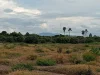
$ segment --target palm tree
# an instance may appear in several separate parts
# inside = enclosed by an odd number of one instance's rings
[[[83,29],[82,32],[83,38],[85,34],[85,31]]]
[[[65,36],[66,27],[63,27],[64,34]]]
[[[70,28],[68,29],[69,35],[70,37],[70,32],[73,30]]]
[[[89,30],[85,29],[85,38],[87,35],[88,31]]]

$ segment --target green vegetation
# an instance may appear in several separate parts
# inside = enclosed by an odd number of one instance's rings
[[[42,66],[51,66],[56,65],[56,62],[54,60],[50,59],[39,59],[36,61],[37,65]]]
[[[46,74],[55,75],[98,75],[100,72],[100,55],[98,54],[100,45],[100,43],[76,44],[36,44],[12,43],[7,43],[5,44],[1,43],[0,46],[0,75],[29,75],[27,74],[32,75],[32,74],[41,75],[48,75]]]
[[[31,64],[26,64],[20,63],[22,64],[17,64],[13,66],[12,67],[13,72],[14,71],[19,70],[27,70],[31,71],[34,70],[34,69]]]
[[[92,47],[91,52],[97,55],[100,55],[100,48],[93,48]]]
[[[24,43],[34,44],[49,43],[70,43],[74,44],[81,43],[87,43],[100,42],[100,37],[98,36],[90,36],[92,35],[87,36],[87,31],[88,33],[87,29],[83,30],[82,33],[83,36],[71,36],[70,33],[72,30],[71,28],[68,29],[69,35],[70,36],[65,35],[66,27],[63,27],[64,35],[58,34],[60,35],[50,36],[40,36],[36,34],[29,34],[28,32],[24,35],[19,32],[20,33],[14,32],[10,33],[10,34],[5,31],[2,31],[0,34],[0,42],[4,42],[8,43],[6,42],[13,43],[19,43],[17,42]]]
[[[83,55],[83,59],[88,62],[93,61],[96,59],[96,56],[91,53],[84,53]]]

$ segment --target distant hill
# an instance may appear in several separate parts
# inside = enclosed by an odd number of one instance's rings
[[[56,33],[51,33],[47,32],[49,33],[41,33],[38,35],[43,36],[50,36],[59,35]]]

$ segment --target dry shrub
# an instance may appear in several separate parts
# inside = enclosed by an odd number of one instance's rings
[[[81,54],[80,54],[74,53],[76,54],[72,54],[69,56],[69,60],[71,63],[78,64],[83,63],[83,59]]]
[[[68,63],[68,56],[64,54],[56,54],[53,56],[51,57],[57,62],[55,63],[61,64]]]
[[[11,70],[9,66],[7,66],[1,65],[0,68],[0,75],[4,75],[8,74]]]
[[[8,65],[9,66],[10,65],[10,61],[9,61],[5,59],[0,59],[0,65]]]
[[[37,55],[29,55],[25,58],[28,60],[32,60],[32,61],[36,59],[37,59]]]
[[[63,75],[61,74],[57,74],[48,72],[44,72],[43,70],[43,72],[39,71],[30,71],[32,72],[28,71],[16,71],[8,74],[11,75]]]
[[[91,61],[86,63],[89,65],[96,65],[97,62],[95,61]]]
[[[62,48],[58,48],[57,52],[60,53],[62,53]]]
[[[38,69],[42,71],[46,71],[50,72],[63,74],[70,75],[92,75],[92,70],[86,65],[65,65],[64,66],[50,67],[44,68],[40,68]]]
[[[19,53],[7,52],[2,52],[1,54],[0,52],[0,57],[3,58],[8,58],[8,59],[20,57],[22,55]]]

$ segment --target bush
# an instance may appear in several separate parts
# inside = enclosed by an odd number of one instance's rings
[[[87,45],[86,43],[85,47],[89,47],[88,43]]]
[[[37,55],[30,55],[26,58],[29,60],[35,60],[37,57]]]
[[[93,75],[93,73],[91,69],[92,68],[90,68],[86,65],[61,65],[60,67],[58,66],[50,67],[52,68],[48,67],[39,69],[41,71],[45,71],[52,72],[60,74],[69,75]]]
[[[8,49],[12,49],[16,47],[16,45],[14,44],[4,44],[4,48]]]
[[[72,52],[70,50],[66,50],[66,53],[69,54]]]
[[[21,56],[22,55],[18,53],[6,52],[2,52],[1,54],[0,52],[0,57],[3,58],[9,58],[7,59],[11,58],[10,59],[16,58]]]
[[[89,69],[86,71],[84,70],[78,73],[78,75],[92,75],[93,74],[91,69]]]
[[[100,48],[93,48],[92,47],[91,52],[97,55],[100,55]]]
[[[60,48],[56,51],[59,53],[62,53],[62,48]]]
[[[39,53],[44,52],[41,48],[37,48],[35,51]]]
[[[5,65],[9,66],[10,65],[10,61],[2,59],[0,61],[0,65]]]
[[[56,62],[54,60],[50,59],[38,59],[36,62],[37,65],[42,66],[52,66],[56,64]]]
[[[80,56],[76,54],[71,54],[73,55],[70,55],[69,61],[75,64],[79,64],[83,62],[83,61],[81,57],[82,56]]]
[[[96,59],[95,55],[94,55],[91,53],[84,53],[83,55],[83,59],[88,62],[93,61]]]
[[[100,68],[99,68],[95,70],[98,72],[100,72]]]
[[[66,61],[67,57],[63,54],[58,54],[56,55],[55,53],[55,55],[50,58],[53,58],[56,62],[58,64],[64,64]]]
[[[12,66],[11,70],[12,68],[12,71],[21,70],[27,70],[31,71],[34,70],[34,69],[31,64],[26,64],[20,63],[22,64],[19,64]]]

